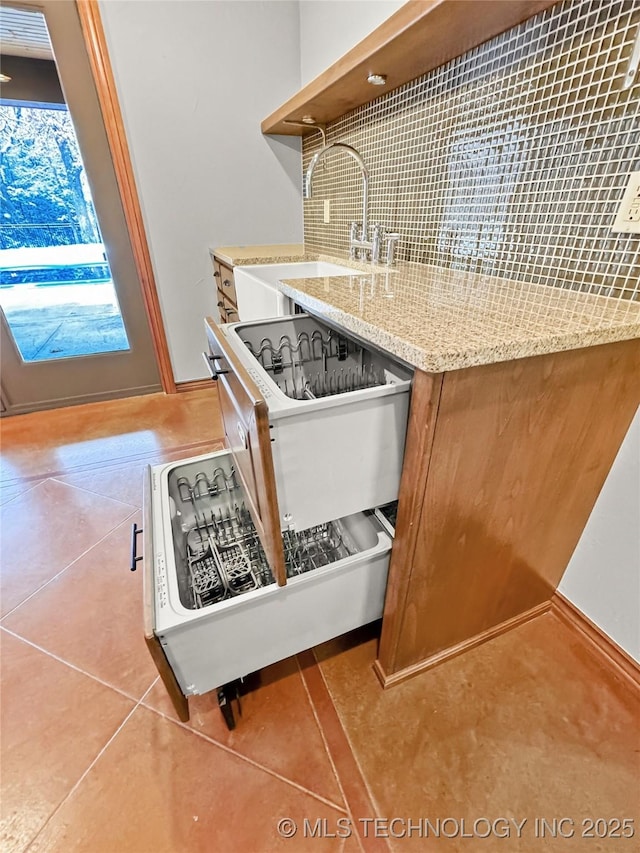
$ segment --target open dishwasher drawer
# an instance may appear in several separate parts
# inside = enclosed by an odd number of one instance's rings
[[[145,590],[147,643],[165,683],[183,719],[189,718],[185,696],[205,693],[263,667],[381,617],[392,541],[372,511],[360,512],[300,532],[288,531],[281,535],[287,586],[277,586],[246,504],[246,493],[238,478],[231,453],[225,451],[149,468],[145,484]]]
[[[206,323],[210,352],[208,362],[213,378],[218,378],[219,396],[227,444],[234,458],[237,474],[245,490],[246,501],[278,585],[287,584],[282,532],[299,531],[398,499],[403,460],[412,372],[388,355],[358,343],[306,314],[268,320],[219,326],[209,319]]]

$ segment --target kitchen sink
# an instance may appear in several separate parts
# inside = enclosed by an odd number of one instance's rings
[[[235,271],[242,270],[268,283],[275,284],[282,279],[303,278],[310,278],[330,276],[351,275],[362,274],[352,268],[329,262],[316,261],[299,262],[259,265],[254,265],[246,267],[236,267]]]
[[[241,321],[264,320],[293,313],[291,302],[277,287],[279,281],[288,279],[354,275],[362,274],[352,268],[329,262],[313,261],[304,262],[243,266],[235,266],[234,273],[238,311]]]

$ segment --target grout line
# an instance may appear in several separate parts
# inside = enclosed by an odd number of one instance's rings
[[[357,758],[350,739],[342,722],[332,695],[329,689],[321,667],[318,662],[315,653],[315,649],[311,649],[303,654],[309,654],[311,661],[309,671],[313,668],[321,682],[320,689],[324,691],[333,711],[338,726],[344,738],[357,773],[356,785],[360,784],[364,790],[365,798],[369,800],[369,805],[376,817],[380,816],[381,811],[377,802],[370,789],[363,771]],[[357,828],[357,822],[353,821],[354,834],[358,840],[361,848],[365,853],[370,844],[365,842]],[[372,839],[374,843],[381,840],[387,850],[392,851],[392,847],[388,838],[384,839],[376,837]],[[304,667],[300,666],[302,677],[312,702],[312,692],[306,681]],[[351,808],[347,802],[350,813]]]
[[[35,488],[45,480],[43,479],[39,479],[30,485],[29,485],[23,490],[10,497],[5,500],[2,500],[1,488],[0,491],[0,515],[5,506],[18,498],[22,497]],[[10,488],[20,487],[21,483],[16,483],[8,484],[5,480],[3,484]]]
[[[4,620],[29,601],[69,569],[77,562],[84,557],[94,548],[99,545],[119,527],[125,524],[135,515],[141,511],[139,508],[132,508],[132,512],[112,528],[93,544],[84,551],[70,563],[32,592],[14,607],[0,618],[0,627]],[[121,504],[124,506],[131,506],[127,504]]]
[[[106,470],[116,467],[120,467],[137,462],[144,462],[161,454],[171,454],[179,452],[190,452],[202,448],[204,452],[212,444],[223,444],[224,438],[220,437],[191,443],[146,451],[135,454],[97,462],[87,461],[65,469],[50,471],[6,480],[3,484],[14,486],[24,483],[80,474]]]
[[[317,793],[284,776],[272,769],[237,751],[204,733],[197,730],[150,705],[143,703],[143,707],[196,736],[201,738],[224,751],[260,770],[282,781],[343,814],[347,814],[346,809]]]
[[[352,833],[356,838],[362,853],[366,853],[360,835],[355,829],[356,823],[345,792],[335,763],[330,751],[327,739],[314,704],[303,672],[296,654],[296,661],[303,685],[317,725],[320,732],[323,743],[346,807],[347,813],[351,823]],[[346,839],[343,839],[342,850],[346,845]],[[318,665],[316,660],[316,667]]]
[[[76,489],[98,497],[113,501],[127,507],[130,507],[138,511],[142,509],[142,506],[137,506],[128,502],[120,500],[93,490],[84,486],[66,482],[56,476],[47,478],[51,481],[67,487]]]
[[[358,759],[347,731],[342,722],[332,694],[321,667],[317,660],[315,653],[315,649],[310,649],[312,654],[321,679],[334,708],[339,722],[342,729],[355,763],[358,769],[369,798],[377,816],[381,816],[381,810],[377,801],[370,788],[363,770]]]
[[[3,631],[69,668],[114,691],[130,701],[139,703],[143,699],[139,699],[116,686],[87,671],[50,651],[10,629],[4,626],[0,625],[0,632]],[[146,696],[150,688],[146,688],[143,695]],[[156,677],[151,686],[157,681],[158,677]]]
[[[27,853],[34,843],[44,830],[49,823],[71,797],[127,723],[135,712],[141,705],[143,700],[148,694],[160,677],[157,676],[141,697],[135,704],[115,731],[101,749],[66,795],[54,809],[36,834],[30,841],[22,853]]]

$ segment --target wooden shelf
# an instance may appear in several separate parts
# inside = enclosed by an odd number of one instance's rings
[[[436,0],[410,0],[349,52],[306,86],[261,123],[263,134],[302,135],[313,131],[315,127],[286,124],[286,120],[300,122],[304,116],[312,116],[316,123],[325,124],[366,103],[443,64],[560,1],[557,0]],[[383,87],[369,84],[366,77],[371,73],[387,74],[387,84]]]

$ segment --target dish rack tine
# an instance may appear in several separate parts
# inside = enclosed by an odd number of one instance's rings
[[[211,486],[209,480],[204,472],[198,472],[195,477],[193,492],[195,498],[202,498],[209,495]]]
[[[181,477],[177,479],[176,483],[180,500],[186,503],[193,500],[191,485],[189,481],[186,477]]]

